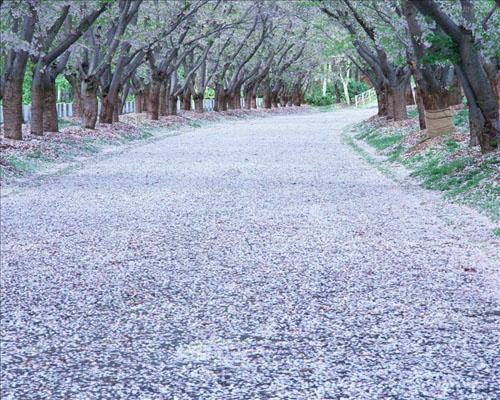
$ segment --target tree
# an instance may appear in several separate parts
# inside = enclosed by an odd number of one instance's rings
[[[488,152],[494,150],[500,140],[500,131],[498,103],[484,68],[481,55],[478,49],[479,44],[476,39],[471,25],[474,21],[474,4],[469,0],[461,0],[462,13],[464,24],[458,24],[433,0],[410,0],[413,4],[423,15],[432,18],[449,37],[452,41],[457,56],[456,63],[457,73],[469,103],[470,107],[471,124],[477,133],[479,143],[483,152]]]

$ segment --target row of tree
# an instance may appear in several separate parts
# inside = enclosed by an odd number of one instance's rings
[[[500,66],[500,0],[459,0],[455,1],[441,0],[323,0],[315,3],[327,17],[324,21],[316,21],[319,30],[360,68],[371,82],[377,93],[380,115],[396,120],[408,119],[405,98],[412,75],[416,84],[416,97],[422,130],[436,118],[451,119],[451,113],[445,111],[457,102],[457,92],[465,95],[469,108],[471,145],[479,144],[484,152],[492,151],[500,140],[499,110]],[[345,46],[345,37],[332,30],[332,26],[343,28],[348,40]]]
[[[203,99],[208,87],[215,91],[215,110],[240,107],[240,98],[244,95],[246,108],[256,107],[256,93],[262,94],[264,107],[301,103],[308,83],[315,68],[326,64],[346,92],[350,67],[357,67],[376,90],[380,115],[395,120],[408,119],[406,107],[411,76],[416,84],[416,100],[422,129],[435,120],[450,119],[449,107],[465,96],[469,105],[471,145],[479,144],[484,152],[494,150],[500,138],[498,105],[500,78],[500,0],[316,0],[302,1],[156,0],[0,0],[2,39],[0,50],[1,69],[0,94],[3,103],[6,138],[21,139],[22,111],[22,87],[27,65],[31,66],[32,134],[42,135],[44,131],[57,131],[55,80],[62,74],[72,86],[76,114],[82,117],[82,126],[93,129],[98,119],[102,124],[117,121],[124,100],[132,93],[135,97],[137,111],[147,111],[151,120],[177,112],[177,99],[181,99],[182,109],[188,109],[193,98],[196,112],[203,112]],[[101,102],[101,110],[98,116],[98,98]]]
[[[31,134],[41,135],[45,132],[58,130],[55,85],[56,78],[62,73],[73,88],[75,114],[82,117],[82,127],[94,129],[97,122],[110,123],[117,121],[123,103],[129,94],[135,94],[137,112],[147,111],[150,120],[157,120],[159,116],[176,114],[179,97],[184,109],[189,108],[193,98],[196,112],[203,112],[203,96],[209,86],[215,91],[215,111],[240,108],[240,98],[244,95],[246,108],[256,108],[257,91],[263,95],[265,108],[281,105],[301,104],[310,74],[319,59],[314,47],[305,47],[311,35],[306,24],[294,17],[298,4],[288,2],[201,0],[170,1],[162,0],[12,0],[2,4],[2,31],[0,96],[3,104],[5,138],[22,139],[22,87],[28,63],[32,66],[31,103]],[[98,98],[102,104],[98,114]]]

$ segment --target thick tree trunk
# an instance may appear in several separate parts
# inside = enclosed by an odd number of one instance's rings
[[[121,113],[122,108],[124,103],[122,102],[121,98],[118,98],[114,108],[113,110],[112,121],[113,123],[118,122],[119,122],[119,116]]]
[[[408,85],[405,90],[406,104],[407,105],[416,105],[415,100],[413,96],[413,92],[412,91],[410,85]]]
[[[426,129],[425,114],[425,108],[420,88],[419,89],[418,83],[415,88],[415,93],[418,112],[419,120],[419,126],[421,130]]]
[[[277,93],[272,93],[271,96],[271,104],[272,108],[278,108],[278,104]]]
[[[143,91],[143,95],[142,102],[143,100],[142,107],[142,112],[149,112],[149,101],[150,91],[150,87],[149,85],[145,87]]]
[[[452,82],[450,91],[449,96],[449,105],[452,106],[461,105],[462,103],[461,87],[458,78],[456,74],[454,74],[454,77]]]
[[[113,116],[115,107],[115,104],[114,104],[110,101],[109,96],[105,95],[106,96],[102,96],[101,103],[101,108],[99,116],[99,123],[105,123],[109,124],[112,123]]]
[[[200,113],[200,114],[204,112],[203,109],[203,94],[199,95],[200,94],[194,94],[193,99],[194,97],[195,111],[196,113]]]
[[[169,95],[168,100],[168,115],[177,115],[177,96],[173,96]]]
[[[263,108],[269,109],[272,108],[272,104],[271,93],[269,92],[264,92],[263,97]]]
[[[386,116],[388,119],[393,120],[394,118],[394,107],[393,103],[394,103],[392,91],[388,86],[389,85],[384,85],[385,87],[385,98]]]
[[[257,95],[252,94],[251,97],[251,108],[253,109],[257,109]]]
[[[34,81],[31,88],[31,113],[30,130],[32,135],[41,136],[43,135],[43,111],[44,107],[45,97],[44,89],[40,81],[37,85]]]
[[[301,104],[301,96],[299,92],[296,92],[296,95],[294,96],[295,100],[294,102],[294,106],[299,106],[300,108]]]
[[[162,116],[166,116],[167,114],[167,89],[165,83],[162,83],[159,96],[159,115]]]
[[[227,97],[224,89],[223,88],[219,91],[218,96],[218,105],[219,111],[223,112],[228,110]]]
[[[235,92],[231,99],[233,104],[233,109],[241,109],[241,87],[238,87]]]
[[[161,82],[157,81],[155,82],[154,82],[149,93],[149,97],[148,116],[150,120],[158,120],[159,118],[159,106],[161,86]]]
[[[22,140],[22,126],[23,122],[22,107],[22,89],[23,79],[13,79],[5,81],[3,101],[4,132],[5,138],[7,139]]]
[[[82,125],[83,128],[91,129],[95,129],[96,124],[97,120],[98,109],[97,92],[97,84],[92,82],[86,83],[88,82],[83,81],[81,86],[82,88],[82,104],[83,108]]]
[[[55,86],[50,85],[52,87],[47,87],[45,91],[44,107],[43,114],[43,132],[58,132],[58,123],[57,106],[56,99]]]
[[[287,94],[286,90],[284,90],[281,92],[280,99],[280,106],[282,107],[286,107],[287,101]]]
[[[341,103],[341,94],[340,89],[338,83],[339,82],[335,82],[334,86],[336,98],[336,103]]]
[[[393,88],[392,93],[393,99],[394,120],[397,121],[409,119],[408,118],[406,106],[406,93],[405,86],[401,86]]]
[[[378,109],[378,114],[376,114],[380,117],[386,117],[387,115],[387,101],[386,97],[387,97],[386,93],[380,90],[376,90],[377,101]]]
[[[135,98],[135,112],[138,113],[142,113],[143,111],[143,98],[142,89],[141,91],[137,91],[134,96]]]
[[[248,110],[252,109],[251,108],[252,90],[251,88],[245,88],[244,93],[244,108]]]
[[[73,116],[81,118],[83,114],[82,107],[81,89],[81,85],[79,81],[77,81],[77,82],[73,87]]]
[[[186,90],[181,96],[181,110],[188,111],[192,110],[191,109],[191,95],[190,91]]]

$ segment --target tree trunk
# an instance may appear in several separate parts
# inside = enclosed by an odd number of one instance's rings
[[[415,88],[415,93],[418,112],[419,120],[419,126],[421,130],[426,129],[425,116],[425,108],[421,93],[421,91],[418,84],[417,84]]]
[[[122,108],[124,103],[122,102],[121,98],[118,98],[113,110],[112,121],[113,123],[118,122],[119,122],[119,116],[121,113]]]
[[[218,105],[219,111],[224,112],[222,111],[227,111],[228,107],[227,106],[227,99],[224,87],[219,90],[218,97]]]
[[[273,106],[272,105],[271,93],[266,91],[263,95],[263,108],[269,109]]]
[[[335,82],[334,86],[336,98],[336,103],[341,103],[341,94],[340,89],[338,85],[338,82]],[[379,109],[380,111],[380,108]],[[380,113],[379,114],[380,116]]]
[[[281,92],[280,99],[280,106],[282,107],[286,107],[287,101],[287,94],[286,90],[284,90]]]
[[[377,101],[378,109],[378,114],[376,114],[380,117],[386,117],[387,115],[387,94],[380,90],[376,90]]]
[[[278,104],[277,93],[272,93],[271,96],[271,104],[272,108],[278,108]]]
[[[385,98],[386,117],[391,120],[395,119],[394,118],[394,112],[393,97],[391,88],[386,84],[384,84]]]
[[[414,99],[412,90],[410,85],[408,85],[405,90],[406,104],[407,105],[415,105],[415,99]]]
[[[191,94],[189,90],[185,90],[183,94],[181,96],[181,110],[188,111],[192,110],[191,109]]]
[[[73,116],[81,118],[83,114],[82,107],[81,89],[81,85],[79,81],[77,81],[77,82],[73,87]]]
[[[175,96],[169,95],[168,100],[168,115],[177,115],[177,96]]]
[[[45,91],[44,107],[43,114],[43,132],[58,132],[58,122],[57,107],[55,89],[55,85],[53,86],[49,83],[51,87],[47,87]]]
[[[142,112],[149,112],[149,103],[150,91],[150,87],[149,85],[144,88],[143,93],[142,102],[143,100],[142,107]]]
[[[406,94],[405,85],[403,85],[393,88],[392,94],[394,120],[397,121],[409,119],[408,118],[406,106]]]
[[[301,104],[301,97],[299,92],[296,92],[295,97],[294,95],[295,100],[294,102],[294,106],[299,106],[300,108]]]
[[[250,88],[246,87],[244,91],[244,107],[246,110],[250,110],[251,108],[252,89],[253,88]]]
[[[22,126],[23,122],[22,107],[22,88],[23,80],[15,79],[10,79],[5,81],[3,101],[4,132],[4,134],[7,139],[22,140]]]
[[[148,116],[150,120],[159,120],[159,106],[161,86],[161,82],[157,81],[153,83],[149,95]]]
[[[162,83],[159,96],[159,115],[162,116],[166,116],[167,114],[167,89],[165,83]]]
[[[31,113],[30,130],[32,135],[41,136],[43,135],[43,113],[45,98],[44,89],[40,79],[38,83],[33,81],[31,89]]]
[[[196,113],[200,113],[200,114],[204,112],[203,109],[203,94],[194,94],[193,99],[194,97],[195,111]]]
[[[113,116],[115,107],[115,105],[110,101],[109,96],[105,95],[103,95],[101,101],[101,108],[99,118],[99,123],[105,123],[109,124],[112,123]]]
[[[251,97],[251,108],[253,109],[257,109],[257,95],[252,94]]]
[[[460,83],[456,74],[454,74],[454,76],[449,94],[449,104],[450,106],[461,105],[462,103],[462,99]]]
[[[232,100],[233,104],[233,109],[241,109],[241,87],[238,87],[235,91],[235,92],[231,100]]]
[[[142,89],[141,91],[137,91],[134,96],[135,98],[135,112],[138,113],[142,113],[143,111],[143,100]]]
[[[82,104],[83,108],[82,125],[83,128],[91,129],[95,129],[96,124],[97,120],[98,109],[97,92],[97,84],[93,82],[88,82],[82,81],[81,89],[82,95]]]

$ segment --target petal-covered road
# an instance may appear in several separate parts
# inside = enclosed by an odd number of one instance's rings
[[[433,203],[437,197],[422,190],[407,190],[366,163],[340,139],[343,126],[370,116],[373,110],[351,110],[334,113],[316,113],[221,123],[142,146],[2,198],[1,364],[1,399],[387,399],[500,399],[500,315],[499,262],[482,246],[491,230],[476,227],[475,213],[463,207]]]

